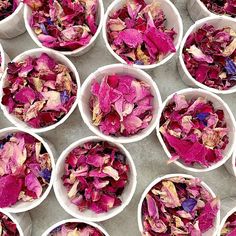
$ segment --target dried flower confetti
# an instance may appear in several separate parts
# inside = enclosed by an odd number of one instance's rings
[[[226,15],[224,14],[234,17],[236,17],[236,4],[235,0],[200,0],[204,3],[208,10],[209,10],[214,13],[222,15]]]
[[[8,17],[9,16],[15,11],[19,4],[19,0],[1,0],[0,3],[0,21]]]
[[[1,212],[0,213],[0,235],[3,236],[20,236],[19,232],[15,223],[6,215]]]
[[[19,201],[27,202],[32,201],[41,197],[44,191],[48,186],[50,181],[52,168],[51,164],[50,157],[42,143],[34,137],[29,134],[21,132],[17,132],[15,133],[11,133],[0,139],[0,208],[9,207],[14,205]]]
[[[236,213],[234,213],[228,217],[222,229],[221,230],[220,236],[232,236],[236,235]]]
[[[119,136],[128,136],[133,135],[148,127],[153,117],[153,97],[150,85],[143,81],[141,81],[129,75],[123,74],[113,74],[103,77],[100,83],[95,80],[92,84],[91,89],[90,107],[92,114],[93,124],[99,127],[100,131],[106,135]]]
[[[68,196],[73,204],[77,206],[79,211],[83,212],[88,209],[98,214],[101,213],[106,212],[122,204],[120,196],[121,196],[128,182],[129,166],[127,163],[125,154],[124,156],[117,147],[113,146],[106,142],[88,142],[74,149],[67,157],[65,163],[65,170],[62,179],[68,192]]]
[[[104,234],[98,229],[90,225],[83,223],[72,222],[70,223],[66,223],[62,225],[59,226],[50,232],[48,236],[104,236]]]
[[[87,45],[95,34],[98,28],[97,21],[98,4],[99,4],[98,0],[80,0],[76,1],[70,0],[24,0],[24,1],[32,10],[32,16],[30,21],[30,25],[37,36],[39,41],[41,42],[43,46],[61,51],[72,51]]]
[[[171,102],[167,105],[163,111],[160,124],[160,131],[169,150],[172,156],[171,161],[174,161],[179,159],[189,166],[195,166],[195,165],[203,167],[208,167],[220,161],[223,157],[222,152],[228,144],[229,140],[227,125],[224,116],[223,110],[216,110],[211,102],[202,97],[195,99],[188,100],[182,95],[175,94]]]
[[[186,67],[191,75],[195,79],[199,82],[209,87],[220,90],[227,90],[231,88],[236,85],[236,62],[235,58],[236,54],[236,32],[232,28],[228,27],[217,29],[213,25],[205,24],[195,32],[190,35],[186,41],[185,46],[183,50],[183,57]]]
[[[167,54],[176,52],[174,41],[176,33],[174,29],[168,29],[166,26],[166,18],[163,11],[160,7],[159,1],[152,1],[149,5],[143,0],[127,0],[123,7],[109,15],[109,18],[107,24],[107,34],[109,43],[114,52],[127,62],[128,64],[145,65],[155,64],[162,60]]]
[[[76,99],[77,89],[77,85],[74,76],[68,67],[56,61],[45,53],[43,53],[38,57],[29,57],[19,62],[12,62],[8,64],[6,81],[8,85],[3,88],[4,95],[2,99],[2,104],[6,106],[9,113],[15,116],[19,119],[23,121],[29,126],[35,128],[40,128],[49,126],[61,120],[70,110]]]
[[[219,208],[219,201],[213,198],[209,192],[201,184],[201,180],[197,178],[189,179],[177,176],[172,178],[164,179],[154,186],[149,192],[143,202],[142,207],[142,219],[144,231],[142,235],[149,236],[167,236],[171,235],[175,236],[184,235],[196,235],[200,236],[209,230],[214,226]]]

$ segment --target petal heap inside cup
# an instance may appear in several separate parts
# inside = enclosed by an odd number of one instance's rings
[[[109,74],[111,75],[104,76],[99,83],[95,78],[91,86],[90,108],[92,115],[92,121],[94,126],[98,127],[103,134],[118,137],[124,136],[125,137],[131,136],[139,133],[148,127],[153,118],[153,101],[154,97],[151,91],[151,86],[147,83],[127,74]]]
[[[172,157],[170,161],[174,161],[179,160],[188,166],[199,167],[206,168],[215,164],[224,158],[223,151],[229,142],[229,132],[223,110],[215,108],[212,102],[203,97],[199,97],[196,99],[188,99],[183,95],[175,94],[170,102],[167,104],[162,113],[159,130],[170,153],[171,153]]]
[[[119,149],[119,148],[104,141],[90,141],[73,149],[66,157],[64,165],[64,172],[62,179],[64,185],[67,190],[69,200],[78,207],[78,211],[82,212],[86,210],[90,210],[97,214],[108,212],[112,209],[122,205],[122,194],[129,180],[130,167],[126,159],[126,157]]]
[[[26,0],[24,1],[32,10],[32,15],[29,22],[30,26],[43,46],[57,50],[62,51],[72,51],[85,46],[89,44],[90,41],[95,34],[98,28],[98,22],[97,24],[99,1],[97,0],[83,0],[79,1],[65,0],[55,0],[51,1],[43,0],[39,0],[36,2],[33,0]]]
[[[152,1],[149,5],[143,0],[140,1],[129,0],[120,8],[114,11],[109,14],[106,26],[108,41],[112,50],[128,64],[147,65],[155,64],[159,62],[167,55],[176,51],[174,40],[176,36],[176,30],[166,27],[166,17],[158,1]]]
[[[142,204],[141,215],[142,213],[143,234],[148,235],[201,235],[215,227],[215,223],[219,209],[219,201],[210,194],[207,189],[202,186],[200,179],[196,178],[189,179],[187,178],[177,176],[172,178],[163,179],[150,189],[145,198]]]
[[[0,170],[0,207],[2,208],[14,206],[17,202],[31,202],[41,197],[49,185],[51,179],[52,165],[49,154],[42,143],[30,134],[19,131],[6,134],[0,138],[0,161],[1,165]]]
[[[71,109],[76,100],[78,86],[75,79],[75,76],[67,66],[57,61],[46,53],[42,53],[39,57],[33,57],[29,56],[26,58],[17,62],[8,63],[7,74],[5,80],[3,91],[4,95],[2,98],[2,104],[6,107],[8,112],[32,128],[43,128],[55,124],[63,118]]]
[[[228,90],[236,85],[236,63],[235,59],[236,51],[236,32],[230,27],[224,26],[226,27],[220,28],[216,27],[210,24],[206,23],[195,31],[190,34],[186,41],[183,51],[183,58],[186,67],[189,72],[194,79],[203,84],[211,88],[219,90]]]
[[[228,15],[232,17],[236,17],[236,4],[234,0],[214,0],[216,1],[208,0],[199,0],[205,5],[207,9],[214,13],[222,15]]]

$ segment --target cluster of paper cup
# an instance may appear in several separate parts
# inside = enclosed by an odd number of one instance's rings
[[[11,16],[0,22],[0,38],[11,38],[23,33],[26,29],[33,40],[40,48],[27,51],[21,54],[11,61],[18,62],[29,56],[37,57],[42,53],[46,53],[69,68],[72,72],[76,81],[78,88],[77,98],[69,112],[59,121],[55,124],[42,128],[32,128],[8,112],[7,108],[3,105],[1,105],[4,114],[9,121],[18,128],[9,128],[0,130],[0,137],[11,132],[23,131],[28,133],[41,141],[50,155],[53,168],[53,173],[49,186],[40,198],[32,202],[20,202],[13,206],[6,209],[6,213],[17,225],[21,236],[26,235],[30,235],[30,227],[26,227],[25,222],[31,222],[27,211],[39,205],[47,196],[53,185],[55,194],[61,206],[71,215],[81,220],[71,219],[57,223],[48,229],[42,236],[46,236],[55,228],[60,225],[69,222],[83,222],[98,228],[107,236],[109,235],[103,228],[94,223],[89,223],[90,221],[97,222],[109,219],[120,213],[130,202],[134,194],[137,183],[137,175],[135,166],[131,156],[127,149],[119,143],[128,143],[140,141],[149,135],[156,128],[158,138],[168,158],[172,157],[159,131],[161,114],[166,105],[168,105],[174,94],[172,94],[162,103],[161,95],[156,84],[149,74],[141,70],[152,69],[161,65],[169,61],[174,55],[174,53],[169,54],[163,58],[160,62],[152,65],[136,65],[132,67],[125,64],[125,61],[113,51],[108,41],[106,27],[109,15],[123,5],[126,0],[115,0],[108,8],[106,14],[104,14],[103,0],[99,0],[99,7],[97,19],[98,25],[98,30],[88,45],[70,52],[61,52],[45,48],[40,42],[30,26],[29,22],[32,12],[30,8],[21,2],[16,10]],[[130,169],[129,182],[124,191],[121,197],[122,201],[122,205],[106,213],[98,215],[88,210],[84,212],[79,212],[76,206],[68,199],[66,190],[61,179],[64,169],[65,159],[70,151],[76,147],[88,141],[101,141],[106,140],[115,146],[119,148],[122,153],[126,155]],[[91,83],[95,80],[100,81],[104,76],[115,73],[122,74],[128,74],[136,78],[149,84],[151,88],[151,92],[154,97],[153,108],[153,118],[148,127],[137,134],[130,137],[112,137],[104,134],[96,127],[92,123],[91,113],[89,105],[90,91]],[[183,31],[183,26],[181,17],[178,11],[170,0],[159,0],[160,6],[163,10],[167,18],[167,27],[174,28],[177,33],[174,43],[177,51],[180,47],[178,65],[181,79],[191,87],[200,87],[185,89],[175,92],[178,94],[185,95],[187,99],[197,98],[201,96],[206,98],[213,103],[214,107],[224,111],[226,123],[229,130],[229,143],[223,153],[224,158],[220,161],[210,167],[206,168],[189,167],[180,161],[175,162],[177,165],[185,170],[196,172],[204,172],[213,170],[225,164],[230,173],[236,176],[236,151],[233,156],[233,151],[236,146],[236,127],[234,117],[229,107],[219,96],[213,93],[226,94],[236,92],[236,86],[226,91],[222,91],[210,88],[196,81],[190,74],[187,69],[183,60],[182,53],[186,41],[189,35],[206,23],[209,23],[217,27],[222,27],[229,26],[236,30],[236,21],[230,17],[222,16],[216,16],[208,10],[200,0],[187,0],[187,7],[193,20],[199,20],[189,28],[182,41]],[[85,123],[88,127],[96,136],[88,137],[77,141],[69,146],[60,156],[55,167],[54,160],[56,153],[54,147],[35,133],[43,133],[54,129],[66,121],[77,106]],[[76,68],[73,64],[66,56],[79,56],[89,51],[93,46],[102,28],[104,28],[102,34],[107,48],[110,52],[121,64],[108,65],[100,68],[88,76],[80,89],[80,79],[79,74]],[[138,208],[138,218],[139,230],[143,232],[141,208],[143,200],[150,189],[157,183],[166,178],[178,176],[176,174],[159,177],[155,180],[147,187],[142,196]],[[3,87],[7,86],[7,75],[6,66],[9,61],[9,58],[0,44],[0,51],[2,60],[1,69],[3,73],[1,81],[0,98],[4,95],[2,89]],[[220,219],[219,212],[213,230],[203,235],[209,236],[216,232]],[[202,181],[202,186],[208,190],[214,198],[215,196],[211,189]],[[188,175],[178,174],[180,176],[187,178],[194,178]],[[25,213],[19,217],[14,213]],[[147,0],[148,3],[154,0]]]

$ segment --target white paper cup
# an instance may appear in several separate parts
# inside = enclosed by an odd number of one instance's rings
[[[85,221],[99,222],[107,220],[113,217],[122,212],[125,208],[130,202],[134,194],[136,188],[137,182],[137,177],[136,168],[131,156],[129,152],[125,148],[125,147],[120,144],[108,142],[113,146],[118,147],[121,152],[126,156],[126,160],[130,167],[130,170],[128,182],[120,198],[122,201],[121,205],[112,209],[105,213],[97,214],[89,210],[83,211],[85,212],[80,212],[77,206],[71,202],[71,201],[68,197],[68,193],[66,189],[63,184],[62,177],[64,173],[64,168],[65,160],[69,153],[75,148],[82,145],[87,142],[91,142],[91,141],[95,142],[106,141],[99,137],[93,136],[89,136],[91,137],[84,138],[77,141],[72,144],[62,152],[56,164],[55,180],[53,185],[55,194],[58,201],[64,210],[71,215],[76,218],[81,219]]]
[[[5,39],[13,38],[19,35],[24,33],[26,31],[24,23],[23,14],[23,8],[24,6],[23,1],[19,0],[20,2],[17,8],[11,15],[0,21],[0,38]]]
[[[56,229],[58,227],[67,223],[83,223],[98,229],[99,230],[105,235],[103,236],[109,236],[109,235],[105,229],[99,225],[95,223],[86,221],[82,221],[77,219],[65,219],[67,220],[63,220],[53,225],[45,231],[42,235],[43,236],[48,236],[52,230]]]
[[[158,87],[149,74],[139,69],[122,64],[113,64],[102,67],[98,68],[94,73],[90,74],[84,82],[81,88],[79,103],[79,107],[81,114],[83,120],[90,130],[95,134],[107,140],[112,142],[125,143],[130,143],[139,141],[143,139],[149,135],[155,128],[157,124],[158,120],[158,114],[160,111],[160,107],[162,103],[161,96]],[[118,137],[115,137],[103,134],[99,129],[99,128],[93,125],[91,111],[89,105],[89,101],[91,94],[90,90],[92,82],[96,79],[99,83],[106,75],[110,75],[112,74],[125,74],[133,76],[135,78],[145,82],[151,86],[151,92],[154,97],[153,102],[153,118],[148,127],[134,135],[126,137],[122,136]]]
[[[20,236],[31,236],[32,225],[31,220],[30,214],[27,212],[19,214],[11,214],[6,211],[2,209],[0,209],[0,212],[7,216],[13,223],[15,223]]]
[[[212,25],[217,28],[230,27],[236,31],[236,20],[230,17],[224,16],[215,16],[208,17],[200,20],[196,22],[189,28],[184,37],[181,43],[180,48],[179,55],[179,59],[177,63],[180,76],[185,84],[192,87],[199,87],[208,91],[219,94],[228,94],[235,93],[236,91],[236,86],[233,87],[227,90],[221,90],[209,87],[199,82],[194,78],[192,76],[189,72],[185,64],[183,57],[183,52],[187,39],[191,34],[195,32],[205,24],[209,24]]]
[[[142,195],[138,205],[138,209],[137,214],[139,231],[142,233],[144,232],[142,217],[142,206],[144,199],[145,201],[146,196],[151,189],[158,183],[165,179],[176,177],[182,177],[190,179],[192,179],[196,178],[190,175],[182,174],[169,174],[167,175],[156,178],[153,182],[152,181],[149,185],[144,191]],[[202,236],[213,236],[215,232],[216,234],[217,228],[217,227],[220,223],[220,209],[217,214],[217,215],[214,226],[213,228],[202,234]],[[214,198],[216,198],[216,196],[214,192],[212,190],[206,183],[202,181],[201,184],[201,186],[207,190],[211,195]]]
[[[233,214],[236,213],[236,197],[229,197],[231,198],[226,198],[221,201],[221,219],[222,219],[220,224],[219,225],[218,229],[217,234],[216,236],[221,236],[221,231],[228,218]]]
[[[99,5],[98,6],[97,22],[98,26],[97,30],[93,37],[91,39],[89,43],[89,44],[72,51],[63,51],[52,49],[51,50],[62,53],[63,55],[75,57],[78,56],[80,56],[88,52],[95,44],[97,38],[101,30],[103,24],[104,12],[104,7],[103,2],[102,0],[98,0]],[[29,34],[32,39],[38,46],[39,47],[44,48],[48,48],[44,46],[43,46],[41,42],[39,41],[37,36],[31,27],[29,23],[31,18],[32,12],[31,8],[26,4],[25,3],[24,12],[24,18],[25,26]]]
[[[4,72],[6,67],[7,67],[7,65],[10,60],[9,56],[7,55],[3,48],[1,42],[0,45],[0,55],[1,59],[0,68],[0,80]]]
[[[201,0],[187,0],[187,9],[190,16],[193,21],[196,21],[209,16],[215,16],[216,14],[210,11]]]
[[[60,120],[54,124],[52,125],[40,128],[33,128],[29,126],[23,121],[8,112],[7,107],[2,104],[1,103],[1,108],[6,118],[14,125],[20,128],[29,130],[30,131],[36,133],[40,133],[49,131],[54,129],[58,126],[64,123],[69,117],[75,109],[77,106],[79,94],[80,86],[80,80],[78,72],[76,68],[72,62],[65,56],[55,51],[48,49],[36,48],[38,49],[32,49],[24,52],[16,57],[11,61],[16,62],[18,62],[30,56],[33,57],[38,57],[43,53],[45,53],[56,60],[56,61],[61,63],[65,65],[69,68],[72,73],[75,80],[78,88],[77,91],[77,98],[68,113]],[[6,69],[2,77],[0,92],[0,99],[1,101],[3,94],[3,88],[7,86],[7,71]]]
[[[227,169],[230,174],[236,177],[236,150],[234,149],[233,153],[230,159],[229,158],[225,164],[226,169]]]
[[[133,64],[134,67],[142,69],[152,69],[156,67],[160,66],[164,64],[172,58],[178,50],[183,36],[183,26],[182,19],[177,9],[173,3],[169,0],[157,0],[160,4],[160,8],[164,11],[164,13],[167,19],[166,24],[167,28],[174,28],[177,33],[174,40],[174,44],[176,49],[176,52],[167,54],[160,62],[154,64],[148,65],[139,65]],[[121,8],[126,2],[125,0],[114,0],[110,5],[107,10],[105,16],[103,24],[103,37],[106,46],[109,51],[120,63],[127,64],[125,60],[120,57],[119,55],[114,52],[110,45],[108,41],[107,32],[107,23],[109,19],[109,15],[114,12]],[[152,0],[145,0],[146,3],[151,3],[154,1]]]
[[[157,135],[160,142],[168,158],[171,158],[172,156],[167,147],[161,134],[159,130],[160,126],[160,124],[161,114],[166,106],[172,101],[174,94],[184,95],[185,96],[187,100],[192,99],[196,99],[199,97],[203,97],[212,102],[215,109],[221,109],[224,111],[225,119],[229,132],[228,134],[229,138],[229,142],[226,147],[223,151],[223,159],[209,167],[193,167],[185,165],[181,160],[174,161],[174,163],[178,165],[180,167],[186,170],[196,172],[205,172],[213,170],[221,166],[222,165],[229,159],[233,152],[236,141],[236,126],[234,117],[229,107],[219,96],[207,91],[200,89],[195,89],[189,88],[187,89],[183,89],[172,94],[168,96],[166,100],[163,102],[162,106],[161,111],[159,114],[157,129]]]
[[[54,159],[55,151],[54,153],[54,148],[51,144],[47,142],[42,138],[38,135],[32,132],[22,129],[14,127],[8,127],[10,128],[5,128],[0,130],[0,138],[10,133],[22,132],[27,133],[34,137],[42,143],[46,150],[49,154],[52,167],[52,171],[51,178],[50,182],[47,188],[43,193],[41,197],[30,202],[19,201],[15,204],[13,206],[4,208],[5,211],[11,213],[20,213],[28,211],[38,206],[45,200],[49,193],[53,185],[54,179],[55,164]]]

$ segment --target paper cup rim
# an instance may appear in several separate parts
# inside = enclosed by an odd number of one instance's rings
[[[1,66],[2,74],[4,72],[5,68],[6,61],[5,52],[1,43],[0,44],[0,52],[1,62]],[[1,76],[0,78],[1,80]]]
[[[148,65],[140,65],[132,64],[131,66],[135,68],[142,69],[146,70],[153,69],[162,65],[166,63],[177,53],[181,43],[183,35],[183,22],[180,14],[178,10],[173,3],[169,0],[162,0],[160,1],[166,2],[170,6],[172,10],[175,14],[178,22],[179,30],[178,35],[179,33],[179,38],[175,46],[176,50],[176,52],[171,53],[163,58],[160,62]],[[127,64],[128,63],[117,54],[112,49],[108,41],[107,34],[107,21],[109,17],[110,12],[112,11],[115,6],[119,4],[119,3],[124,0],[114,0],[108,7],[106,12],[104,18],[102,29],[102,33],[103,39],[108,50],[113,56],[113,57],[121,63],[123,64]]]
[[[174,173],[176,174],[168,174],[161,176],[158,177],[151,182],[145,189],[142,194],[138,204],[137,215],[138,227],[140,232],[143,233],[144,228],[143,230],[142,215],[142,205],[145,198],[148,193],[152,188],[154,186],[161,181],[165,179],[176,177],[181,177],[189,179],[193,179],[198,178],[191,175],[178,173]],[[202,180],[201,181],[201,186],[207,190],[211,195],[214,198],[216,198],[216,195],[210,187]],[[219,210],[216,217],[216,221],[214,233],[216,233],[217,229],[217,227],[220,223],[220,208]]]
[[[44,48],[35,48],[26,51],[20,54],[13,59],[12,62],[16,62],[28,56],[33,56],[38,53],[45,53],[49,55],[49,56],[62,63],[65,63],[69,65],[68,67],[71,71],[73,74],[75,81],[77,85],[77,89],[76,98],[72,106],[62,119],[51,125],[40,128],[33,128],[27,125],[24,121],[20,120],[13,115],[9,113],[6,107],[6,106],[1,103],[0,106],[6,118],[14,125],[20,128],[25,129],[31,131],[35,133],[41,133],[46,132],[52,130],[61,125],[68,119],[76,108],[78,103],[79,96],[80,90],[80,79],[79,74],[75,66],[72,62],[72,61],[62,54],[53,50]],[[7,70],[5,70],[4,74],[3,72],[2,78],[0,84],[0,100],[2,100],[4,84],[6,80],[7,74]],[[55,54],[60,59],[55,58]]]
[[[236,19],[234,19],[231,17],[226,16],[222,15],[215,15],[214,13],[214,15],[207,17],[201,19],[197,21],[189,27],[189,28],[185,34],[180,45],[179,54],[179,59],[180,65],[182,68],[184,72],[184,73],[191,82],[196,86],[205,90],[209,91],[213,93],[220,94],[231,94],[236,92],[236,85],[227,90],[221,90],[213,88],[209,86],[203,84],[199,82],[191,75],[186,66],[183,57],[183,52],[187,39],[191,33],[195,32],[196,29],[200,26],[209,21],[220,20],[229,21],[235,23],[236,23]]]
[[[101,226],[93,222],[86,221],[78,219],[72,218],[70,219],[66,219],[58,222],[50,226],[41,236],[48,236],[51,231],[58,227],[67,223],[81,223],[86,224],[98,229],[99,230],[106,236],[109,236],[108,232]]]
[[[1,207],[0,212],[2,209],[6,211],[4,212],[15,213],[21,213],[26,212],[35,208],[38,206],[46,199],[52,188],[54,180],[55,165],[54,156],[52,151],[50,147],[46,141],[41,137],[37,134],[32,132],[31,131],[16,127],[10,127],[6,128],[0,129],[0,137],[2,133],[9,132],[15,132],[13,133],[21,132],[26,133],[32,136],[42,143],[44,147],[49,154],[52,168],[52,173],[49,185],[48,186],[43,193],[40,198],[36,199],[28,204],[28,206],[22,207],[16,206],[14,205],[10,207],[2,208]]]
[[[231,162],[233,170],[234,176],[236,176],[236,149],[234,152],[233,150],[232,159],[231,157]],[[236,209],[235,210],[236,212]]]
[[[144,129],[147,133],[137,133],[137,134],[126,137],[122,136],[117,137],[113,137],[108,135],[103,134],[99,129],[94,126],[90,124],[90,120],[88,116],[86,115],[85,114],[84,109],[84,105],[82,99],[81,99],[86,90],[89,89],[90,82],[97,78],[95,77],[98,75],[102,72],[108,69],[120,68],[121,69],[123,68],[128,70],[127,74],[129,74],[129,71],[134,71],[136,72],[146,79],[147,79],[148,83],[155,92],[155,94],[154,98],[157,99],[158,106],[157,110],[159,114],[162,102],[161,94],[160,93],[157,85],[150,75],[144,71],[140,69],[124,64],[111,64],[104,66],[100,67],[95,71],[88,76],[85,80],[81,87],[80,98],[78,104],[81,115],[84,122],[90,130],[91,131],[96,135],[111,142],[116,142],[125,144],[126,143],[132,143],[143,140],[145,138],[151,134],[157,125],[158,121],[158,116],[155,118],[153,118],[154,120],[153,124]],[[142,79],[138,79],[141,80],[142,82]]]
[[[0,211],[0,213],[3,213],[5,215],[15,224],[20,235],[20,236],[24,236],[23,230],[22,229],[19,223],[15,218],[13,215],[1,208]]]
[[[62,152],[57,161],[55,171],[55,180],[53,186],[55,195],[57,199],[57,200],[61,206],[67,213],[76,218],[79,219],[86,221],[99,222],[104,221],[110,219],[119,214],[128,206],[132,199],[136,190],[137,182],[137,173],[135,164],[131,155],[127,149],[121,144],[108,141],[103,139],[103,138],[96,136],[88,136],[90,137],[83,138],[78,140],[71,144]],[[59,174],[58,172],[59,168],[62,164],[64,164],[65,159],[70,152],[71,151],[75,148],[89,141],[104,141],[108,142],[113,146],[115,146],[119,148],[125,155],[128,160],[128,162],[130,166],[130,175],[132,174],[134,178],[134,181],[130,182],[131,186],[131,190],[129,194],[129,196],[126,201],[123,201],[121,205],[115,208],[113,212],[108,211],[103,217],[98,214],[97,213],[97,217],[90,217],[84,216],[84,213],[78,210],[76,213],[67,206],[66,205],[63,201],[57,189],[57,185],[60,185],[61,183],[58,184],[57,178]],[[60,175],[59,178],[60,180]]]
[[[88,44],[82,47],[76,49],[72,51],[62,51],[54,49],[51,49],[47,47],[43,46],[44,45],[40,42],[30,26],[27,18],[28,14],[31,9],[30,8],[27,4],[25,4],[24,9],[24,18],[25,26],[32,40],[36,43],[38,47],[45,49],[49,49],[62,54],[66,56],[76,56],[80,53],[86,52],[86,49],[89,49],[93,44],[96,40],[101,31],[103,23],[104,17],[104,11],[105,13],[104,7],[103,0],[98,0],[99,4],[99,8],[98,10],[100,13],[100,18],[98,27],[96,32],[92,37]]]
[[[24,5],[24,3],[20,0],[19,0],[19,4],[13,13],[7,17],[0,21],[0,26],[1,28],[3,24],[6,24],[10,22],[8,21],[11,21],[14,17],[18,15],[21,10],[23,9]]]
[[[160,108],[161,112],[159,113],[158,124],[156,128],[156,133],[159,140],[169,160],[172,156],[167,147],[161,134],[159,130],[160,126],[160,121],[162,114],[163,111],[166,106],[172,99],[175,94],[179,94],[184,95],[187,93],[194,92],[200,92],[204,94],[209,101],[209,97],[213,97],[218,100],[227,111],[229,114],[230,119],[232,122],[236,130],[236,124],[235,119],[228,105],[224,102],[222,98],[215,94],[206,90],[205,90],[198,88],[187,88],[185,89],[179,90],[173,93],[166,98],[166,100],[162,103],[162,107]],[[194,167],[188,166],[178,160],[174,161],[174,163],[183,169],[190,171],[199,173],[203,172],[207,172],[213,170],[214,170],[223,165],[229,159],[233,152],[234,146],[236,143],[236,132],[234,132],[233,141],[231,146],[228,152],[227,156],[224,155],[223,159],[215,163],[208,167],[204,168],[199,168],[199,169]]]
[[[227,213],[223,218],[220,224],[219,223],[219,228],[217,234],[217,236],[221,236],[221,234],[220,234],[223,227],[227,220],[232,214],[236,213],[236,207],[234,207],[234,208],[227,212]]]

